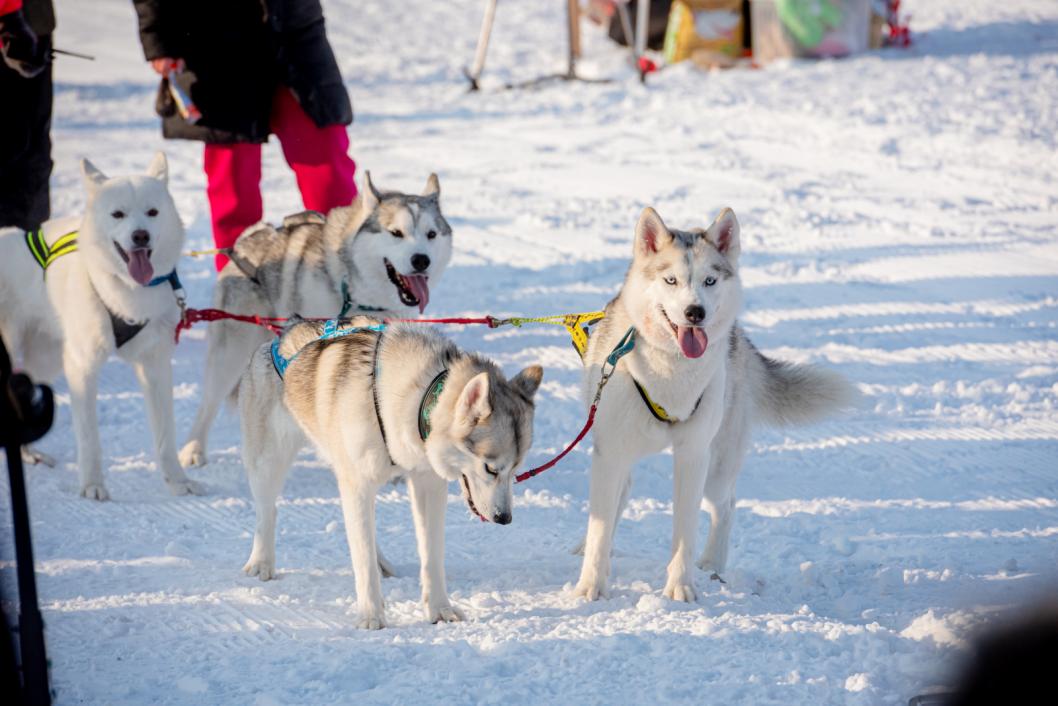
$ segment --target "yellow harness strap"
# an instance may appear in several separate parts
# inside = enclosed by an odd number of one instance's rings
[[[50,247],[45,240],[41,229],[27,231],[25,237],[28,248],[40,267],[45,271],[57,258],[77,250],[77,241],[78,231],[67,233],[59,237]]]
[[[598,311],[580,314],[572,314],[562,317],[562,322],[566,327],[574,346],[583,361],[586,352],[590,333],[590,327],[605,317],[605,312]],[[652,400],[644,387],[633,378],[633,382],[643,401],[652,415],[659,421],[670,424],[680,421],[673,419],[661,405]]]

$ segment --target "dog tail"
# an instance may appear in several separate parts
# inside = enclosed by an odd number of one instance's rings
[[[752,375],[758,382],[754,390],[754,399],[760,418],[764,423],[774,426],[801,425],[818,421],[830,414],[852,406],[859,397],[858,391],[847,379],[839,374],[816,366],[791,363],[770,358],[754,350],[754,362],[758,374]]]

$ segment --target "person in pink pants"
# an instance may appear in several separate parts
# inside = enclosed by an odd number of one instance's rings
[[[352,106],[326,33],[320,0],[133,0],[139,21],[140,38],[146,60],[163,79],[156,104],[165,138],[205,141],[204,163],[214,240],[218,248],[231,246],[244,230],[262,219],[261,172],[261,146],[273,133],[279,140],[285,159],[294,172],[305,208],[325,212],[351,203],[358,193],[354,181],[356,165],[348,153],[350,144],[346,129],[353,119]],[[218,271],[228,262],[226,256],[215,258]],[[189,113],[188,102],[196,109]]]
[[[271,130],[279,139],[285,159],[294,172],[305,208],[326,214],[331,208],[348,205],[356,198],[357,190],[354,179],[356,164],[348,154],[350,144],[345,126],[335,125],[319,128],[309,119],[287,87],[279,87],[275,94],[270,124]],[[263,215],[263,201],[259,186],[262,174],[261,145],[254,143],[205,144],[204,167],[208,182],[207,189],[214,239],[217,248],[230,247],[245,229],[261,220]],[[227,257],[217,254],[216,267],[219,272],[227,262]]]

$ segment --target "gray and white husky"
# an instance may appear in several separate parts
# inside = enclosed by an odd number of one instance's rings
[[[355,577],[360,628],[378,629],[385,625],[374,517],[375,491],[399,474],[407,479],[421,564],[421,587],[425,617],[432,622],[461,620],[464,616],[449,602],[444,571],[444,526],[448,481],[459,481],[467,505],[479,518],[505,525],[512,520],[512,480],[532,442],[533,398],[543,374],[540,366],[530,366],[508,381],[491,361],[462,351],[441,336],[418,326],[394,325],[381,332],[365,330],[321,341],[322,323],[301,323],[291,326],[276,343],[275,355],[289,363],[281,380],[271,345],[262,345],[253,356],[239,389],[244,462],[254,500],[257,519],[252,551],[243,571],[266,581],[274,576],[276,501],[291,463],[308,438],[330,463],[336,476]],[[348,323],[355,327],[379,323],[359,316]]]
[[[351,206],[335,208],[325,217],[310,211],[287,218],[280,229],[262,223],[248,229],[235,243],[230,261],[220,273],[214,292],[214,306],[238,314],[285,318],[295,314],[315,318],[371,312],[371,316],[403,318],[423,312],[429,301],[430,285],[440,279],[453,252],[451,228],[441,213],[439,179],[432,173],[421,196],[377,190],[366,171],[363,190]],[[240,322],[226,320],[212,323],[207,334],[207,352],[201,400],[189,438],[179,455],[184,466],[205,465],[208,433],[223,401],[233,393],[255,347],[272,338],[267,330]]]
[[[69,386],[82,496],[103,501],[109,497],[104,484],[96,405],[98,373],[111,353],[130,363],[142,387],[159,465],[170,491],[175,494],[202,493],[200,485],[186,476],[177,458],[173,413],[171,358],[174,346],[173,330],[180,317],[175,270],[186,235],[167,187],[168,166],[164,153],[157,153],[145,175],[109,179],[85,159],[81,167],[88,197],[84,216],[47,221],[39,231],[0,229],[0,331],[19,364],[40,381],[51,381],[64,372]]]
[[[591,601],[607,593],[613,532],[629,496],[631,468],[638,459],[672,446],[674,467],[673,538],[664,596],[689,603],[697,599],[692,564],[703,492],[711,520],[708,543],[697,565],[717,579],[724,570],[735,503],[735,486],[755,423],[806,423],[846,404],[854,397],[852,386],[834,372],[772,360],[758,352],[735,321],[743,300],[739,274],[740,230],[734,211],[725,208],[707,229],[678,230],[667,228],[655,210],[646,208],[636,227],[633,259],[620,293],[606,306],[606,316],[591,336],[586,354],[585,394],[594,395],[605,359],[631,328],[635,348],[621,359],[603,394],[594,429],[588,523],[582,568],[575,592]]]

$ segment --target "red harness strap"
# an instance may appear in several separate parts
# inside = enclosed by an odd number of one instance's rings
[[[597,404],[593,404],[590,408],[587,420],[583,428],[574,440],[559,454],[544,464],[526,471],[516,476],[515,482],[520,483],[533,477],[549,469],[555,465],[579,444],[593,425]]]
[[[197,309],[187,308],[175,330],[174,338],[178,344],[181,331],[189,329],[196,323],[201,321],[234,320],[253,324],[264,327],[276,334],[281,332],[281,325],[288,319],[276,317],[263,317],[255,315],[242,315],[234,314],[218,309],[211,308],[205,309]]]

